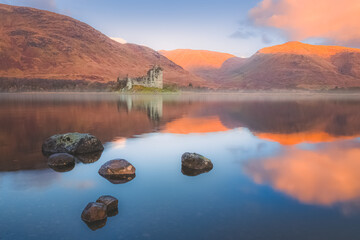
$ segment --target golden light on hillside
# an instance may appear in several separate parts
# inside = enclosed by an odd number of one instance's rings
[[[310,55],[314,55],[322,57],[328,58],[335,55],[339,53],[350,52],[356,52],[360,53],[360,49],[337,46],[312,45],[294,41],[293,42],[289,42],[284,44],[264,48],[259,51],[260,53],[269,54],[279,53],[286,54],[291,54]]]
[[[172,61],[181,66],[185,69],[190,71],[198,68],[220,68],[225,61],[230,58],[235,57],[234,55],[226,53],[215,52],[211,51],[203,50],[178,49],[177,50],[167,51],[164,50],[158,51],[163,55]]]

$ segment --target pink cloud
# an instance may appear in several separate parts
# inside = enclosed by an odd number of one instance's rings
[[[349,45],[360,45],[360,1],[358,0],[306,0],[262,0],[257,6],[250,10],[249,14],[250,18],[256,25],[277,28],[283,30],[287,35],[290,40],[304,40],[310,38],[324,38],[336,44]]]

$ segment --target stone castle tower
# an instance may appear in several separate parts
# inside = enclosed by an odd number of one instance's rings
[[[124,79],[119,79],[118,77],[118,82],[120,86],[121,89],[124,89],[129,90],[133,88],[133,86],[140,86],[157,88],[162,89],[163,87],[163,70],[160,66],[154,65],[147,73],[147,75],[142,77],[135,78],[131,78],[127,77]]]

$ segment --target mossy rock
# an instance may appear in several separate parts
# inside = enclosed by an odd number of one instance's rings
[[[84,154],[97,152],[105,150],[100,140],[93,136],[94,135],[79,133],[67,133],[65,134],[60,134],[49,137],[51,138],[46,139],[42,146],[42,150],[45,155],[48,155],[56,153],[60,153],[79,154]]]

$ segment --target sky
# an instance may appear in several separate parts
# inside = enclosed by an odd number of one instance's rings
[[[84,22],[90,25],[110,37],[119,39],[123,42],[135,43],[147,46],[156,50],[191,49],[202,49],[230,53],[240,57],[249,57],[261,48],[283,43],[289,41],[298,41],[315,44],[339,45],[353,47],[360,47],[360,0],[246,0],[184,0],[180,1],[158,0],[55,0],[0,0],[0,3],[22,6],[28,6],[64,14]]]

